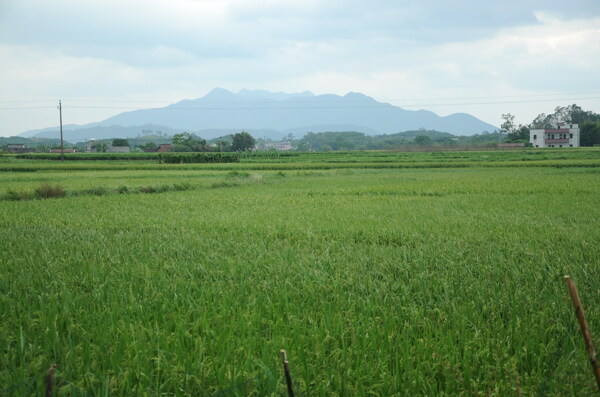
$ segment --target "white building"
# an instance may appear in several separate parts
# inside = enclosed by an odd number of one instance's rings
[[[112,153],[130,153],[131,151],[131,150],[130,146],[112,146],[107,149],[107,152]]]
[[[86,142],[85,151],[87,153],[91,153],[96,151],[93,148],[93,146],[96,141],[96,139],[95,138],[91,138]]]
[[[546,129],[530,129],[530,142],[535,148],[556,147],[554,148],[563,147],[580,147],[580,130],[577,124],[558,124],[552,128]]]
[[[264,144],[264,145],[265,150],[276,149],[274,150],[283,151],[287,151],[292,150],[292,146],[290,142],[288,141],[283,141],[281,142],[268,142]]]

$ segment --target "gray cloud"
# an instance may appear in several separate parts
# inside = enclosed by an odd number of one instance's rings
[[[593,0],[580,0],[567,3],[558,1],[527,1],[501,2],[424,0],[419,2],[404,2],[381,0],[370,1],[292,2],[271,1],[261,6],[243,1],[232,2],[223,9],[223,18],[214,23],[207,23],[201,12],[194,12],[190,2],[167,2],[161,5],[150,3],[145,8],[143,2],[117,2],[111,3],[58,1],[54,2],[24,0],[10,3],[0,36],[0,43],[55,46],[70,54],[81,56],[99,56],[109,59],[125,60],[133,47],[150,50],[159,47],[175,48],[199,57],[230,58],[245,58],[262,55],[266,50],[283,46],[288,42],[325,42],[333,40],[353,40],[365,38],[387,38],[407,48],[478,39],[491,36],[504,28],[536,23],[534,10],[546,10],[566,19],[600,14],[600,2]],[[185,14],[188,7],[192,10],[189,15],[190,21],[180,25],[174,15]]]
[[[414,98],[449,98],[480,96],[498,96],[592,89],[600,62],[599,32],[600,2],[596,0],[577,0],[570,2],[528,0],[507,2],[461,1],[336,0],[332,1],[301,0],[249,2],[245,0],[177,0],[148,2],[143,0],[99,0],[77,1],[8,0],[0,3],[0,83],[3,98],[75,97],[104,98],[145,98],[164,102],[198,97],[218,85],[235,91],[242,88],[261,88],[277,91],[313,90],[317,93],[359,91],[380,99],[410,100],[393,104],[415,104]],[[471,111],[488,122],[498,124],[497,115],[510,109],[436,107],[434,112]],[[2,113],[0,127],[22,123],[35,117],[8,116]],[[523,121],[538,109],[531,108]],[[86,119],[81,111],[76,122]]]

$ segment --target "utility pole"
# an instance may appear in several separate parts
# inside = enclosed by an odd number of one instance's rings
[[[59,104],[58,109],[59,109],[60,125],[60,129],[61,149],[61,162],[64,162],[64,146],[63,137],[62,118],[62,109],[61,100],[59,100]]]

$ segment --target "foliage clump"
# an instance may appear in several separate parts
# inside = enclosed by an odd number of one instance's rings
[[[65,188],[60,185],[53,185],[44,183],[35,190],[35,193],[37,197],[42,199],[57,198],[63,197],[67,194]]]

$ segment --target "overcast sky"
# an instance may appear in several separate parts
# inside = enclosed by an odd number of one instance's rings
[[[15,135],[25,130],[58,125],[57,101],[63,99],[65,124],[96,122],[133,107],[158,107],[181,100],[201,97],[217,86],[236,92],[242,88],[289,92],[311,91],[316,94],[358,92],[409,110],[426,109],[444,115],[462,111],[499,126],[501,113],[514,113],[517,122],[528,123],[540,112],[552,113],[555,107],[576,103],[585,109],[600,112],[600,0],[507,0],[503,1],[469,0],[452,1],[432,0],[407,1],[397,0],[84,0],[0,0],[0,136]]]

